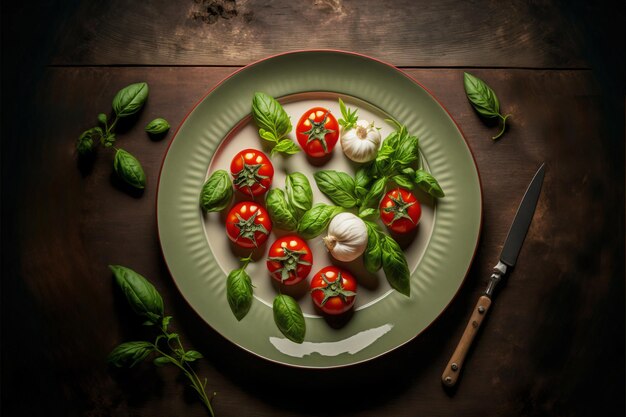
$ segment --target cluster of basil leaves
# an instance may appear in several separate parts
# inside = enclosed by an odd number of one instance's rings
[[[114,274],[115,280],[134,312],[145,319],[143,324],[158,329],[158,334],[153,341],[132,341],[121,343],[108,355],[108,362],[117,367],[132,367],[153,355],[153,363],[158,366],[171,364],[179,368],[189,381],[210,414],[214,416],[210,400],[206,392],[207,379],[201,380],[190,364],[203,357],[201,353],[194,350],[185,350],[178,334],[169,330],[169,326],[172,316],[165,315],[163,299],[155,287],[145,278],[131,269],[120,265],[110,265],[109,267]]]
[[[119,120],[135,114],[142,108],[148,97],[149,89],[147,83],[141,82],[128,85],[117,92],[113,99],[112,106],[114,114],[113,120],[109,124],[109,117],[104,113],[98,114],[97,118],[100,125],[84,131],[77,140],[76,148],[79,155],[83,156],[93,153],[99,144],[106,148],[111,148],[115,149],[113,164],[114,172],[125,182],[136,189],[144,189],[146,182],[145,173],[138,159],[126,150],[114,146],[117,139],[114,130]],[[159,135],[168,131],[170,127],[169,123],[163,118],[157,118],[145,125],[145,131],[153,135]]]
[[[301,149],[291,140],[285,136],[292,131],[292,125],[289,116],[277,100],[265,93],[261,92],[256,92],[253,97],[252,104],[252,115],[254,120],[259,128],[259,136],[263,139],[272,144],[271,156],[276,153],[293,154],[298,153]]]
[[[491,119],[497,118],[501,123],[501,131],[495,136],[491,138],[495,140],[502,136],[506,128],[506,122],[510,115],[503,116],[500,112],[500,103],[494,91],[481,79],[469,73],[464,72],[464,87],[466,95],[476,112],[484,118]]]

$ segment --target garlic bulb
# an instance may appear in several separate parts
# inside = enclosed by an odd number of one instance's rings
[[[368,238],[367,229],[365,223],[358,217],[351,213],[345,212],[337,215],[332,219],[328,227],[328,235],[323,240],[327,248],[333,257],[340,261],[349,262],[354,260],[364,252],[367,246]]]
[[[358,120],[355,126],[343,132],[340,139],[341,144],[344,154],[353,161],[361,163],[371,161],[376,157],[381,141],[381,136],[379,130],[374,126],[373,122],[369,122],[365,120]]]

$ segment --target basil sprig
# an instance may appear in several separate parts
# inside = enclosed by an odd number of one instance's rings
[[[230,272],[227,278],[227,300],[232,311],[238,321],[241,321],[247,314],[251,307],[253,299],[253,288],[250,276],[249,276],[245,270],[248,264],[251,260],[251,256],[247,258],[241,259],[242,265],[241,267]]]
[[[265,140],[274,144],[271,153],[272,155],[278,152],[288,154],[295,154],[301,150],[291,139],[284,137],[292,131],[292,126],[289,116],[277,100],[263,92],[256,92],[253,97],[252,104],[252,116],[254,120],[259,128],[259,136]]]
[[[500,112],[500,103],[495,93],[484,81],[469,73],[464,72],[464,87],[466,95],[475,110],[483,117],[492,119],[495,118],[499,118],[502,125],[501,130],[496,136],[492,137],[493,140],[497,139],[502,136],[506,128],[506,120],[512,115],[508,114],[504,117]]]
[[[204,356],[195,350],[184,350],[179,334],[169,331],[169,325],[172,317],[164,315],[163,299],[154,286],[141,275],[129,268],[118,265],[110,265],[109,267],[113,273],[117,284],[124,294],[127,301],[135,313],[147,319],[143,325],[158,327],[158,333],[153,342],[147,341],[132,341],[122,343],[113,349],[107,359],[110,364],[116,367],[133,367],[150,356],[154,356],[153,363],[159,367],[171,363],[181,370],[188,380],[211,415],[214,416],[211,402],[206,392],[207,379],[201,380],[190,364]]]
[[[145,174],[139,160],[126,151],[114,147],[117,139],[114,129],[120,119],[136,114],[143,106],[148,98],[149,90],[147,83],[141,82],[128,85],[117,92],[113,99],[112,104],[114,118],[111,122],[105,113],[98,113],[97,118],[99,125],[83,132],[76,141],[76,148],[79,156],[85,156],[94,152],[98,144],[106,148],[112,148],[116,150],[113,162],[114,172],[125,182],[134,188],[145,189]],[[164,119],[157,119],[147,126],[146,131],[150,125],[153,131],[164,131],[165,124],[169,125]],[[156,125],[152,124],[158,121]]]
[[[202,188],[200,196],[200,206],[204,211],[209,212],[221,211],[229,205],[233,195],[233,189],[231,177],[227,171],[223,170],[217,170],[207,179]]]
[[[279,330],[290,340],[296,343],[303,343],[306,332],[306,326],[304,317],[301,309],[297,301],[289,295],[281,294],[276,296],[273,302],[273,313],[275,322]]]

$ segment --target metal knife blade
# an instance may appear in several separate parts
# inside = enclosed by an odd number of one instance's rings
[[[500,257],[500,261],[510,267],[514,266],[533,217],[542,186],[545,173],[545,164],[542,164],[535,174],[521,202],[507,236]]]
[[[452,387],[457,383],[467,353],[491,305],[493,293],[495,288],[507,271],[507,267],[513,267],[516,261],[534,214],[544,178],[545,170],[544,164],[542,164],[531,181],[518,209],[503,247],[498,264],[496,265],[490,278],[489,284],[484,294],[479,299],[459,343],[456,348],[442,375],[442,381],[445,386]]]

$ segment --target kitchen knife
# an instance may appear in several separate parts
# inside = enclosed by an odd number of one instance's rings
[[[518,209],[501,252],[498,264],[495,266],[485,293],[480,297],[467,326],[453,354],[442,375],[443,384],[450,387],[454,386],[458,380],[464,360],[471,344],[475,337],[485,316],[490,307],[495,288],[510,267],[514,267],[520,250],[533,217],[542,186],[545,171],[544,164],[542,164],[531,181]]]

